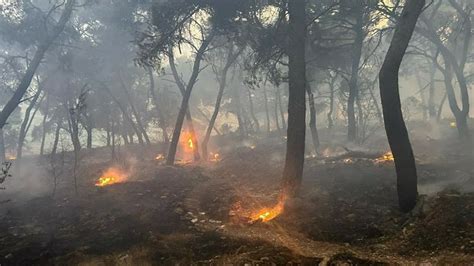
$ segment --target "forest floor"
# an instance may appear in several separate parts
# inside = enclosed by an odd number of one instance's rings
[[[0,265],[56,264],[63,265],[222,265],[231,263],[235,265],[316,265],[320,263],[334,265],[413,264],[427,262],[438,264],[474,264],[474,174],[472,150],[454,141],[420,140],[415,147],[418,164],[420,201],[413,212],[405,215],[397,210],[396,184],[393,162],[375,162],[373,156],[344,157],[344,152],[329,146],[325,148],[326,158],[308,156],[305,167],[303,187],[299,197],[288,202],[280,215],[271,221],[250,223],[240,216],[238,208],[257,209],[276,204],[284,149],[284,139],[254,143],[221,150],[221,161],[200,164],[190,163],[169,167],[155,160],[151,153],[132,151],[125,157],[137,156],[130,173],[124,182],[102,187],[93,186],[102,171],[111,166],[99,152],[89,154],[83,161],[80,174],[78,195],[71,194],[71,186],[59,186],[55,196],[43,196],[25,200],[13,200],[1,205],[0,230]]]

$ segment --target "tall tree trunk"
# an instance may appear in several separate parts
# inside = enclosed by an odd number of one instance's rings
[[[172,140],[170,144],[166,163],[169,165],[173,165],[175,160],[176,153],[179,140],[185,116],[189,109],[189,102],[191,95],[192,90],[197,80],[198,75],[200,71],[200,65],[206,51],[213,37],[212,32],[211,35],[204,39],[196,54],[196,55],[191,76],[184,92],[180,108],[173,133]],[[199,152],[194,152],[195,160],[199,160]],[[192,141],[195,146],[197,145],[197,141]],[[193,150],[197,150],[196,146]],[[194,133],[193,135],[195,139],[196,138]]]
[[[47,131],[47,124],[46,126],[48,115],[49,115],[50,97],[47,97],[50,95],[46,95],[46,105],[45,112],[43,116],[42,125],[42,135],[40,149],[40,154],[41,156],[44,155],[45,139],[46,141]]]
[[[6,160],[6,154],[4,138],[4,132],[2,128],[0,128],[0,165],[4,163]]]
[[[189,101],[186,107],[186,111],[185,116],[188,129],[191,136],[191,140],[194,146],[193,150],[194,160],[199,161],[200,160],[199,145],[197,139],[198,139],[195,131],[194,126],[193,120],[191,115],[191,111],[189,107]],[[176,83],[180,91],[183,98],[184,99],[186,93],[187,87],[183,82],[177,70],[172,49],[169,49],[169,62],[172,73]],[[190,76],[190,83],[191,81],[193,76]],[[196,79],[199,71],[197,70]],[[193,71],[192,75],[195,73]],[[189,82],[188,85],[189,87]]]
[[[233,107],[235,111],[235,113],[237,117],[239,128],[238,127],[240,139],[244,139],[247,135],[247,131],[244,114],[243,114],[241,101],[239,92],[238,87],[235,87],[234,90],[233,99],[232,97],[233,103]]]
[[[3,129],[8,119],[13,112],[18,106],[21,102],[22,98],[26,92],[29,87],[33,77],[45,54],[50,47],[53,43],[56,38],[60,35],[69,19],[71,15],[75,1],[76,0],[69,0],[64,4],[64,9],[58,22],[52,30],[50,36],[46,37],[44,41],[39,44],[33,58],[30,62],[23,76],[20,81],[18,86],[13,95],[6,104],[3,108],[0,113],[0,129]]]
[[[425,18],[423,18],[426,29],[420,29],[419,32],[425,37],[434,43],[438,49],[444,60],[446,67],[445,73],[448,72],[448,68],[451,68],[457,80],[460,91],[461,101],[461,108],[458,107],[457,101],[455,102],[456,108],[454,109],[459,109],[459,112],[453,113],[460,124],[457,126],[459,135],[462,140],[466,140],[470,139],[470,133],[467,124],[467,118],[469,114],[470,105],[469,100],[469,91],[464,73],[464,69],[466,64],[472,33],[470,14],[466,13],[457,3],[456,1],[448,0],[451,4],[463,18],[465,21],[463,22],[464,28],[464,40],[460,60],[457,59],[454,53],[447,48],[433,27],[432,22]],[[453,93],[447,92],[449,102],[450,96],[455,93],[453,88]],[[452,85],[448,85],[447,87],[452,87]]]
[[[211,133],[218,115],[222,99],[225,88],[227,84],[227,78],[228,72],[230,68],[235,61],[242,50],[240,50],[235,53],[234,52],[233,46],[230,46],[225,65],[221,72],[218,76],[219,80],[219,88],[214,110],[208,125],[205,136],[202,142],[202,154],[205,160],[209,159],[208,158],[208,143],[210,139]]]
[[[305,138],[306,124],[305,120],[306,112],[306,101],[305,97],[306,91],[306,72],[305,53],[306,31],[306,0],[293,0],[288,2],[289,20],[289,47],[291,47],[287,52],[289,59],[289,92],[288,115],[287,143],[285,164],[283,172],[282,198],[295,196],[301,185],[305,155]]]
[[[351,75],[349,83],[349,93],[347,110],[348,118],[348,141],[355,141],[357,137],[357,130],[355,112],[355,102],[359,95],[358,79],[359,73],[359,68],[362,52],[363,43],[364,39],[363,20],[364,14],[362,4],[356,4],[357,13],[356,16],[356,21],[354,29],[356,35],[353,46],[352,53],[352,66]]]
[[[447,98],[447,92],[445,92],[443,97],[441,101],[440,102],[439,107],[437,112],[436,121],[439,122],[440,122],[441,118],[444,105]]]
[[[136,109],[132,98],[129,92],[127,87],[126,87],[124,82],[120,73],[119,74],[119,79],[122,87],[125,93],[133,115],[135,117],[137,128],[140,133],[143,137],[148,145],[152,144],[151,143],[151,142],[146,131],[144,126],[141,120],[141,118]]]
[[[255,114],[253,101],[252,96],[252,94],[249,88],[246,90],[248,91],[249,105],[251,117],[255,125],[256,133],[259,133],[260,131],[260,125],[258,120]]]
[[[335,94],[335,90],[333,81],[331,81],[330,88],[330,95],[329,112],[327,113],[328,125],[328,129],[332,129],[334,125],[333,116],[334,107],[334,103],[335,97],[334,99]]]
[[[162,135],[164,143],[167,145],[169,144],[169,137],[167,131],[167,124],[163,113],[161,109],[161,106],[160,101],[155,90],[155,83],[153,75],[153,72],[151,67],[147,68],[150,81],[150,92],[152,96],[153,102],[155,106],[157,114],[159,126],[160,127],[162,131]]]
[[[309,124],[311,132],[312,140],[313,145],[315,154],[319,154],[319,148],[320,144],[319,135],[317,129],[317,123],[316,121],[317,117],[315,105],[314,96],[312,92],[312,90],[308,84],[307,86],[307,91],[310,110],[310,119]]]
[[[56,124],[56,129],[55,131],[53,144],[51,154],[52,156],[56,155],[57,151],[57,149],[59,141],[61,126],[61,121],[58,121]]]
[[[425,0],[407,0],[398,21],[392,40],[381,69],[379,75],[380,90],[386,131],[390,147],[394,157],[397,176],[397,186],[399,205],[402,211],[407,212],[413,209],[416,204],[417,196],[417,173],[415,160],[410,142],[408,132],[403,117],[401,106],[399,91],[399,69],[419,17],[425,4]]]
[[[93,135],[93,128],[92,124],[88,122],[88,124],[86,128],[87,136],[86,148],[88,149],[92,149]]]
[[[111,130],[110,125],[109,123],[106,129],[106,146],[109,147],[111,146]]]
[[[467,138],[469,135],[469,130],[467,124],[467,114],[462,110],[458,106],[457,102],[456,97],[452,83],[452,68],[448,63],[444,71],[443,70],[446,91],[449,105],[451,110],[455,117],[456,121],[456,126],[458,133],[461,138]]]
[[[263,87],[264,103],[266,118],[266,125],[267,133],[270,133],[270,117],[268,105],[268,98],[266,90],[266,86]]]
[[[421,114],[422,112],[422,117],[423,121],[426,121],[428,117],[427,114],[427,105],[425,97],[425,90],[429,84],[425,86],[422,81],[420,77],[421,76],[416,76],[417,83],[420,90],[419,89],[421,103],[420,110]]]
[[[38,83],[38,89],[31,101],[25,112],[25,115],[20,128],[18,143],[17,150],[17,160],[20,160],[22,157],[22,152],[27,132],[27,126],[30,120],[31,111],[32,111],[36,104],[42,92],[42,88]]]
[[[282,133],[279,122],[279,115],[278,108],[279,110],[277,97],[276,95],[276,91],[275,93],[274,108],[274,111],[275,125],[277,132],[280,134],[278,135],[282,135]]]
[[[282,123],[282,128],[283,130],[287,130],[287,128],[285,116],[284,114],[282,101],[281,96],[280,87],[277,87],[277,97],[279,109],[280,114]]]
[[[428,113],[430,120],[434,120],[436,117],[436,110],[434,101],[435,97],[435,82],[436,68],[433,63],[432,66],[430,68],[430,83],[429,88],[428,103],[427,101],[428,107]]]

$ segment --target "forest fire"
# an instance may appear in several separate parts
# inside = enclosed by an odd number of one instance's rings
[[[155,158],[155,160],[160,161],[165,159],[165,158],[164,154],[158,154]]]
[[[112,167],[108,169],[101,175],[97,181],[96,180],[95,186],[102,187],[118,183],[124,182],[127,178],[127,174],[120,170],[120,169]]]
[[[264,208],[254,213],[250,216],[251,222],[257,222],[259,221],[264,222],[268,222],[272,220],[278,216],[283,212],[284,208],[284,202],[280,200],[277,205],[271,208]]]
[[[375,160],[376,163],[379,163],[390,162],[394,161],[394,157],[391,151],[390,151],[388,152],[387,152],[380,157],[376,159]]]

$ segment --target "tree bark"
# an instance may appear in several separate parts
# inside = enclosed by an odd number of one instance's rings
[[[4,163],[6,160],[6,154],[4,138],[4,133],[3,128],[0,128],[0,165]]]
[[[204,54],[211,41],[213,37],[212,32],[211,35],[202,41],[201,45],[196,53],[195,59],[191,76],[184,92],[180,108],[176,122],[174,130],[167,157],[166,163],[169,165],[173,165],[175,160],[177,148],[185,116],[189,109],[189,102],[191,95],[192,90],[197,80],[198,74],[199,74],[201,61],[203,60]],[[195,160],[199,160],[199,152],[197,152],[197,157],[195,151]],[[193,144],[196,146],[197,142],[193,140]],[[194,150],[198,150],[195,146]],[[193,135],[195,139],[195,134],[193,134]]]
[[[332,129],[334,125],[333,117],[334,103],[335,90],[334,85],[334,81],[331,81],[330,86],[330,95],[329,112],[327,113],[328,125],[328,129]]]
[[[306,31],[306,0],[293,0],[288,2],[289,20],[289,47],[288,51],[289,63],[289,93],[288,116],[287,144],[285,164],[283,172],[282,198],[295,196],[301,185],[304,163],[306,121],[305,123],[306,109],[306,101],[305,97],[306,91],[306,72],[305,53]]]
[[[283,109],[283,106],[281,96],[280,87],[278,87],[276,88],[277,92],[276,97],[277,97],[279,110],[282,123],[282,128],[283,130],[287,130],[286,120],[285,117]]]
[[[40,154],[41,156],[44,155],[44,149],[47,132],[46,126],[47,120],[49,114],[50,98],[48,94],[44,97],[46,97],[46,104],[45,113],[43,114],[42,127],[42,135],[40,149]]]
[[[59,141],[61,126],[61,121],[58,121],[56,127],[52,149],[51,154],[53,156],[57,153],[57,149]]]
[[[353,46],[352,53],[352,57],[351,76],[349,82],[349,93],[347,110],[348,118],[348,141],[355,141],[357,137],[357,130],[355,112],[355,102],[359,95],[358,79],[359,73],[359,68],[362,52],[363,43],[364,39],[363,22],[363,16],[364,16],[362,4],[356,4],[356,21],[354,29],[356,35]]]
[[[417,196],[417,173],[415,160],[409,138],[408,132],[403,117],[401,106],[399,91],[399,69],[419,17],[425,4],[425,0],[407,0],[397,24],[391,43],[379,74],[380,89],[384,118],[386,132],[390,147],[394,157],[397,176],[397,186],[399,206],[402,211],[407,212],[413,209],[416,204]]]
[[[274,109],[274,113],[275,125],[276,129],[280,136],[282,133],[279,122],[279,114],[278,109],[279,109],[278,105],[277,92],[275,92]]]
[[[315,154],[318,154],[319,150],[320,143],[319,136],[317,129],[317,123],[316,121],[317,117],[315,105],[314,96],[311,89],[309,85],[307,85],[307,91],[310,110],[310,119],[309,124],[311,132],[312,140],[313,145]]]

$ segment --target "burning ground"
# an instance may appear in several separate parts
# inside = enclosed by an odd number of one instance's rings
[[[336,264],[380,264],[433,262],[440,263],[469,264],[474,260],[474,194],[465,191],[473,181],[472,159],[459,153],[458,147],[449,143],[426,142],[417,146],[420,180],[420,192],[428,193],[411,214],[401,214],[397,208],[393,163],[386,152],[364,152],[327,147],[325,157],[308,156],[306,163],[303,190],[299,197],[283,204],[277,196],[284,148],[283,141],[275,139],[270,142],[256,142],[221,152],[220,160],[204,164],[184,163],[175,167],[164,166],[154,151],[129,151],[125,158],[138,158],[133,163],[114,165],[101,161],[102,156],[99,150],[90,155],[80,173],[78,197],[71,194],[70,179],[60,184],[54,197],[44,196],[24,201],[16,200],[3,204],[0,225],[0,263],[5,264],[182,264],[235,264],[284,265],[288,263],[310,265],[321,263]],[[423,145],[440,148],[440,158],[424,151]]]

